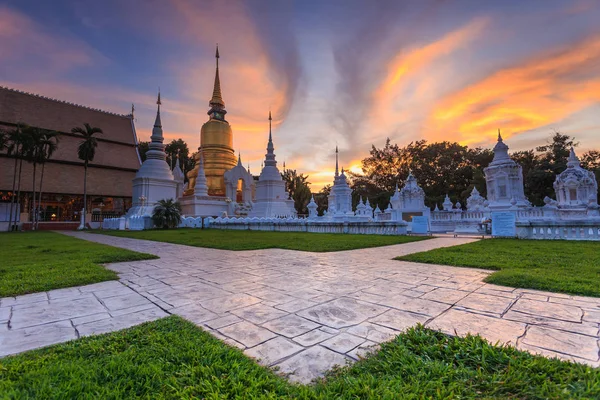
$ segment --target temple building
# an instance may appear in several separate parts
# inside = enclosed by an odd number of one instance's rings
[[[557,176],[553,186],[554,186],[559,208],[587,208],[589,204],[597,205],[597,198],[598,188],[596,178],[593,172],[586,170],[581,167],[579,158],[576,155],[573,147],[571,147],[570,153],[567,164],[567,169]]]
[[[499,130],[497,143],[493,149],[494,155],[492,162],[484,170],[487,189],[487,199],[489,203],[489,209],[496,210],[508,209],[512,207],[523,208],[531,208],[531,203],[525,198],[522,167],[509,157],[508,151],[508,147],[503,141]]]
[[[339,162],[338,158],[339,152],[336,145],[336,162],[334,180],[328,199],[328,206],[327,215],[329,218],[340,217],[347,217],[355,215],[352,209],[352,190],[349,185],[343,167],[340,174],[339,169]]]
[[[294,201],[289,198],[285,183],[277,167],[277,162],[275,158],[271,127],[272,119],[270,111],[269,114],[269,136],[264,164],[258,182],[256,182],[256,197],[252,209],[247,216],[267,218],[296,216],[296,212],[294,206]]]
[[[78,135],[71,133],[72,128],[82,126],[86,123],[103,130],[103,134],[96,134],[98,145],[94,159],[89,165],[87,176],[87,199],[88,221],[94,220],[101,213],[105,215],[122,215],[131,207],[132,197],[132,181],[141,163],[137,150],[137,138],[132,114],[121,115],[38,95],[7,88],[0,87],[0,129],[8,131],[14,130],[19,123],[60,133],[57,150],[46,163],[43,181],[41,206],[39,212],[41,221],[67,221],[78,222],[80,218],[79,213],[84,208],[83,201],[84,163],[78,157],[77,148],[82,139]],[[33,172],[32,164],[23,161],[20,185],[20,222],[30,221]],[[0,151],[0,202],[8,203],[13,195],[12,190],[15,158],[9,155],[5,149]],[[36,177],[36,191],[40,190],[41,175],[38,170]]]
[[[219,51],[217,46],[215,57],[216,57],[216,70],[212,97],[209,103],[209,120],[201,127],[201,138],[199,150],[195,156],[196,165],[194,169],[188,173],[188,186],[184,193],[186,195],[190,195],[194,194],[194,189],[198,172],[200,156],[204,163],[204,170],[208,187],[208,195],[213,196],[226,196],[226,190],[224,176],[225,172],[236,166],[236,158],[233,146],[233,133],[230,125],[225,118],[226,113],[225,104],[222,97],[220,84],[219,69]]]
[[[129,210],[128,215],[151,216],[154,209],[159,200],[173,199],[177,199],[177,188],[178,184],[166,160],[165,147],[160,112],[161,101],[159,91],[157,102],[157,113],[149,145],[149,149],[146,154],[146,158],[133,180],[133,207]]]

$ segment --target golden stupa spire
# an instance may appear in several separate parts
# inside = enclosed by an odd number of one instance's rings
[[[212,108],[217,107],[224,108],[225,104],[222,98],[221,91],[219,73],[219,57],[220,59],[219,53],[218,44],[217,44],[215,56],[216,58],[216,70],[214,84],[212,99],[210,100],[209,104]]]

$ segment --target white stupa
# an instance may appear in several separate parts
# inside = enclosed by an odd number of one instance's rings
[[[159,91],[157,102],[157,113],[148,150],[146,154],[146,159],[142,164],[133,181],[133,193],[132,197],[133,205],[126,216],[143,215],[151,216],[154,208],[159,200],[168,199],[177,200],[177,189],[178,183],[175,179],[166,159],[165,147],[160,115],[161,100]]]
[[[255,185],[256,189],[255,200],[251,210],[248,214],[248,217],[268,218],[296,216],[296,212],[294,206],[294,201],[289,199],[289,195],[286,191],[285,183],[277,167],[277,163],[275,158],[271,127],[272,119],[270,111],[269,113],[269,136],[266,155],[263,167],[258,181]]]
[[[172,171],[174,178],[177,183],[177,198],[181,197],[185,188],[185,184],[184,183],[185,179],[185,175],[182,169],[181,170],[180,161],[179,155],[178,153],[176,160],[176,164]]]
[[[509,157],[508,151],[508,147],[503,141],[499,130],[498,132],[498,141],[494,148],[494,157],[491,163],[484,170],[486,181],[488,202],[490,210],[505,210],[517,208],[530,208],[531,204],[526,198],[524,194],[524,188],[522,167]]]
[[[598,188],[596,178],[593,172],[583,169],[580,164],[580,161],[576,155],[573,147],[571,147],[570,153],[567,164],[567,169],[557,176],[553,186],[554,186],[559,208],[568,209],[574,209],[579,208],[584,209],[590,206],[597,208],[598,196],[597,198]]]
[[[411,170],[404,185],[398,192],[397,185],[394,194],[390,199],[390,203],[392,206],[394,216],[392,217],[396,220],[411,220],[413,216],[430,216],[430,209],[425,204],[425,193],[418,183]]]
[[[346,176],[343,167],[340,174],[339,169],[338,155],[339,153],[337,145],[336,148],[336,162],[334,180],[328,199],[328,208],[326,217],[329,219],[334,219],[346,218],[354,216],[354,213],[352,209],[352,190],[350,187]]]

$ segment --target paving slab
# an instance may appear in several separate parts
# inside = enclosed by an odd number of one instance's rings
[[[275,365],[293,381],[306,382],[319,377],[334,365],[358,359],[380,343],[419,323],[452,335],[479,334],[490,341],[515,344],[527,351],[598,366],[598,331],[593,332],[600,322],[600,299],[596,299],[486,284],[482,281],[491,271],[397,261],[392,257],[472,242],[469,238],[436,238],[425,241],[376,248],[327,253],[315,253],[276,249],[237,252],[203,248],[78,232],[64,232],[69,235],[104,244],[157,255],[160,259],[107,265],[120,274],[120,280],[23,296],[0,299],[0,355],[48,345],[86,335],[109,332],[173,314],[186,318],[225,342],[261,360],[262,365]]]

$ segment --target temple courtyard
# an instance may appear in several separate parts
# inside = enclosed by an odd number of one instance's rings
[[[478,334],[492,343],[507,344],[528,352],[596,367],[600,366],[600,298],[587,297],[494,285],[482,281],[494,271],[393,260],[396,257],[473,242],[477,239],[444,237],[387,246],[335,252],[319,253],[277,249],[235,251],[205,248],[80,232],[64,232],[73,237],[160,257],[156,259],[107,264],[109,269],[118,273],[118,280],[0,299],[0,356],[10,355],[86,336],[112,332],[172,315],[182,316],[224,342],[240,349],[262,365],[274,367],[295,382],[307,383],[334,367],[354,361],[417,324],[451,335]]]

